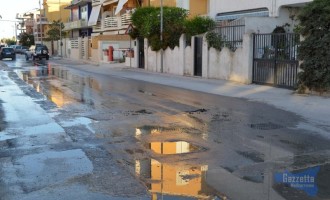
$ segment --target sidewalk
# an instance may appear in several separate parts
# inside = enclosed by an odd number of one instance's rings
[[[316,125],[328,126],[330,121],[330,98],[326,97],[310,95],[300,95],[291,90],[284,89],[267,86],[251,84],[252,85],[246,85],[234,82],[222,80],[208,79],[197,77],[190,77],[161,73],[152,72],[141,69],[125,67],[123,63],[111,64],[99,64],[83,63],[79,61],[75,61],[63,59],[54,61],[54,63],[58,63],[69,67],[81,69],[85,71],[110,75],[143,81],[191,90],[230,97],[244,98],[248,100],[269,104],[277,108],[295,113],[300,116]],[[309,127],[315,131],[330,138],[330,133],[323,130],[316,130],[315,127]]]

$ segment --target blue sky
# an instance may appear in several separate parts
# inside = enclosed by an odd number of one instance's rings
[[[14,22],[2,21],[4,20],[10,20],[14,21],[17,13],[23,13],[31,10],[35,8],[39,8],[39,0],[8,0],[0,6],[0,15],[2,16],[2,20],[0,18],[0,38],[6,38],[10,37],[10,38],[14,36],[15,30]]]

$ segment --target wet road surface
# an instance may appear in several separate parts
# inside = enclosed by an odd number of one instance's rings
[[[330,199],[330,141],[300,126],[309,123],[293,113],[277,109],[268,105],[242,99],[219,96],[101,74],[81,71],[78,64],[68,65],[60,61],[42,61],[38,63],[27,62],[19,57],[16,62],[4,61],[9,67],[9,76],[21,89],[26,94],[51,115],[56,123],[51,123],[39,131],[41,135],[48,129],[57,130],[63,129],[63,133],[55,138],[56,142],[42,145],[49,137],[34,141],[35,133],[26,138],[15,137],[1,141],[0,157],[7,166],[2,165],[2,172],[8,172],[10,164],[17,170],[14,174],[24,174],[17,180],[16,189],[0,189],[0,194],[7,193],[8,199],[18,199],[25,196],[34,197],[33,193],[46,195],[44,189],[50,190],[55,186],[57,194],[66,189],[70,191],[87,191],[93,191],[93,199],[112,199],[119,197],[137,199],[142,198],[151,199],[261,199]],[[50,169],[49,180],[37,177],[48,174],[34,169],[35,163],[45,163],[44,157],[53,158],[52,163],[46,163]],[[58,170],[56,160],[66,160],[65,168],[72,170]],[[4,187],[11,177],[4,177],[1,182]],[[27,148],[25,141],[36,142]],[[6,121],[3,130],[11,126]]]

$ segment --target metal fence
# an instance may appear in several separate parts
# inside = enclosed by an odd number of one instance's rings
[[[254,45],[253,62],[253,82],[259,84],[266,84],[275,86],[280,87],[291,88],[295,88],[297,83],[298,75],[298,66],[297,51],[299,44],[299,35],[291,33],[286,33],[284,34],[254,34],[253,40]]]
[[[243,36],[245,32],[245,22],[244,18],[242,18],[237,20],[231,21],[219,21],[214,31],[216,33],[220,35],[225,42],[223,44],[234,51],[239,47],[242,47],[243,40]]]

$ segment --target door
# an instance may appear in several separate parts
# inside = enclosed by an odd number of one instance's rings
[[[195,41],[194,56],[194,75],[197,76],[202,76],[202,50],[203,38],[201,37],[195,37]]]
[[[279,33],[275,34],[254,34],[253,41],[253,74],[252,79],[253,83],[259,84],[272,85],[276,87],[280,87],[292,89],[296,87],[298,79],[298,67],[299,65],[297,57],[297,50],[299,43],[299,35],[291,33]]]
[[[144,38],[139,38],[138,41],[139,53],[138,57],[139,55],[139,68],[143,68],[143,70],[145,66],[144,49]]]

